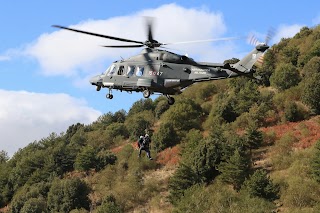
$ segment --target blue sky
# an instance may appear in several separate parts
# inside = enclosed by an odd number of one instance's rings
[[[279,1],[273,0],[262,2],[244,0],[239,3],[225,0],[175,1],[104,1],[100,0],[86,1],[81,0],[55,1],[12,1],[1,2],[0,25],[1,29],[0,38],[0,150],[5,150],[11,155],[19,148],[23,147],[29,143],[47,136],[52,132],[60,133],[73,123],[79,122],[88,124],[95,120],[98,116],[109,111],[115,112],[121,109],[128,110],[133,103],[143,97],[141,93],[130,94],[114,92],[114,100],[105,99],[106,89],[98,92],[88,82],[89,77],[104,71],[112,61],[139,53],[142,49],[118,50],[110,50],[99,46],[115,43],[104,39],[91,37],[67,31],[62,31],[50,26],[54,24],[74,27],[94,32],[140,40],[146,40],[143,16],[155,16],[154,37],[161,42],[183,41],[223,37],[242,36],[254,33],[262,42],[265,34],[271,26],[277,31],[272,43],[278,42],[281,37],[291,37],[303,26],[311,27],[320,23],[320,2],[315,0],[294,2],[287,0]],[[241,57],[252,48],[245,40],[235,41],[173,46],[180,53],[185,53],[199,61],[219,62],[232,57]]]

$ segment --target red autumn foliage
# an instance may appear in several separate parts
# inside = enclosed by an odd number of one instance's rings
[[[175,146],[171,148],[168,148],[164,150],[159,153],[158,154],[157,159],[157,163],[161,164],[162,165],[177,165],[179,163],[180,157],[180,146]]]
[[[318,117],[314,117],[309,120],[298,122],[291,122],[275,126],[261,128],[260,130],[267,133],[270,132],[274,132],[276,135],[276,139],[280,138],[284,135],[288,133],[290,133],[299,140],[294,145],[295,148],[303,148],[301,149],[307,148],[313,145],[316,141],[320,139],[320,116],[316,116]]]

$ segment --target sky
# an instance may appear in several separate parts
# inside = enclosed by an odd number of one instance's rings
[[[140,52],[142,48],[132,49],[111,49],[100,47],[119,43],[110,40],[76,33],[51,27],[53,25],[60,25],[108,35],[142,41],[146,40],[145,16],[154,17],[154,38],[160,42],[174,42],[239,36],[243,37],[253,33],[262,43],[270,27],[274,28],[275,34],[270,44],[275,44],[282,38],[293,37],[303,26],[312,27],[320,24],[320,4],[319,0],[299,1],[294,2],[287,0],[271,0],[263,2],[244,0],[239,3],[229,0],[211,0],[167,1],[163,0],[143,1],[120,0],[116,1],[93,0],[43,1],[39,0],[27,1],[1,1],[0,15],[0,150],[4,150],[11,156],[19,149],[30,143],[49,136],[53,132],[59,134],[66,131],[69,126],[77,122],[89,124],[96,120],[100,115],[109,112],[115,112],[122,109],[128,110],[134,102],[142,98],[142,93],[113,92],[114,98],[110,100],[105,98],[108,89],[103,89],[98,93],[88,81],[90,77],[102,73],[113,61],[132,56]],[[189,44],[170,46],[175,53],[186,54],[197,61],[220,62],[234,57],[241,58],[254,47],[244,40]]]

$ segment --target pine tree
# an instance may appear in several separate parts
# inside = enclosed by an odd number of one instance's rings
[[[273,184],[271,180],[268,176],[266,171],[259,169],[261,170],[256,170],[244,183],[244,187],[247,192],[251,195],[249,196],[255,196],[267,199],[267,200],[271,201],[275,200],[279,198],[278,193],[279,195],[279,187],[277,184]]]
[[[196,184],[198,182],[197,177],[197,176],[193,170],[188,166],[184,164],[181,164],[169,181],[169,187],[170,193],[169,198],[172,203],[174,203],[178,201],[184,194],[185,190]]]
[[[263,137],[262,132],[258,129],[257,125],[253,124],[254,125],[250,125],[246,130],[245,136],[244,137],[245,141],[245,145],[249,147],[247,148],[254,149],[260,147],[263,141]]]
[[[239,191],[241,187],[241,185],[245,180],[249,173],[250,165],[251,165],[250,160],[250,159],[245,152],[241,152],[237,149],[236,149],[233,154],[226,162],[222,162],[218,168],[218,169],[221,173],[221,177],[222,181],[231,184],[235,190]]]

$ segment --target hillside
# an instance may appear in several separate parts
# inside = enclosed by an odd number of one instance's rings
[[[311,29],[304,27],[293,38],[283,39],[265,54],[263,64],[256,67],[257,75],[261,75],[263,80],[259,84],[246,77],[195,84],[176,97],[176,103],[169,107],[165,98],[149,99],[141,99],[134,103],[128,112],[121,110],[114,113],[108,112],[89,125],[77,124],[71,125],[63,134],[53,133],[39,141],[34,142],[19,151],[9,160],[5,151],[0,152],[0,212],[123,212],[316,212],[320,212],[320,39],[320,26]],[[146,133],[151,134],[152,144],[151,154],[154,160],[149,160],[144,153],[139,159],[135,140]]]

